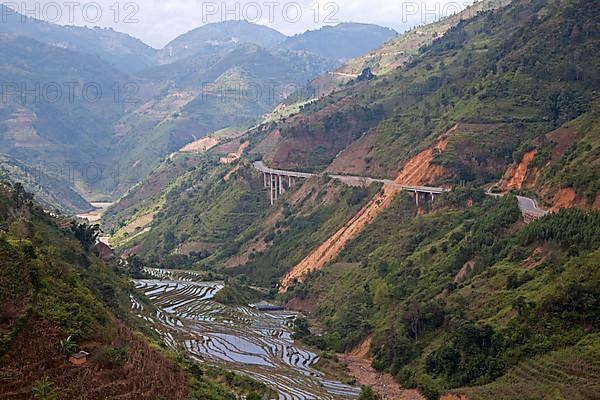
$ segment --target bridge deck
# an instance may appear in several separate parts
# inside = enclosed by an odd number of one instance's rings
[[[380,179],[360,176],[340,175],[327,175],[331,178],[343,181],[357,183],[365,182],[370,184],[375,182],[394,187],[400,190],[425,193],[440,194],[450,190],[440,187],[418,186],[409,186],[400,184],[388,179]],[[261,160],[254,163],[254,167],[262,173],[299,178],[309,178],[316,175],[315,174],[269,168],[265,166]]]
[[[370,184],[376,182],[396,188],[400,190],[418,193],[439,194],[451,191],[448,189],[439,187],[419,186],[412,186],[399,184],[392,180],[358,176],[340,175],[327,175],[331,178],[350,184],[359,184],[363,183]],[[532,219],[538,219],[548,214],[548,211],[541,209],[533,199],[522,196],[517,196],[519,207],[525,217]],[[296,178],[309,178],[316,175],[315,174],[267,168],[261,160],[254,163],[254,168],[263,173]],[[497,197],[504,196],[500,194],[487,193],[487,195]]]

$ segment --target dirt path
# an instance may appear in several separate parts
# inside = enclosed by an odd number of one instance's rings
[[[368,353],[371,345],[371,338],[369,337],[355,349],[349,353],[345,354],[338,354],[338,358],[343,362],[348,365],[348,369],[351,375],[355,377],[360,385],[370,386],[380,396],[382,400],[426,400],[417,390],[411,390],[403,389],[394,379],[390,374],[380,372],[375,370],[371,365],[371,361],[368,357]]]

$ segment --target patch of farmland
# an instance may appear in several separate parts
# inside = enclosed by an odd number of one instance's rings
[[[145,320],[162,338],[166,345],[176,350],[186,351],[193,360],[219,366],[258,379],[278,391],[278,400],[336,400],[357,398],[360,388],[330,380],[312,366],[318,361],[318,355],[298,345],[291,338],[293,321],[298,314],[285,311],[262,312],[249,307],[231,307],[220,304],[211,299],[224,287],[223,282],[203,282],[191,271],[166,271],[148,268],[147,272],[158,279],[138,280],[134,281],[136,287],[145,293],[156,307],[155,314],[150,315],[135,297],[131,297],[131,306],[134,313]]]

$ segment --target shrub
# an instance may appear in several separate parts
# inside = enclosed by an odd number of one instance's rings
[[[110,346],[106,346],[99,349],[96,354],[94,358],[95,361],[101,368],[112,369],[122,368],[125,364],[128,358],[129,349],[128,346],[114,347]]]
[[[43,378],[35,382],[32,389],[33,397],[38,400],[58,400],[58,395],[57,391],[54,387],[54,383],[50,380],[48,376],[44,376]]]

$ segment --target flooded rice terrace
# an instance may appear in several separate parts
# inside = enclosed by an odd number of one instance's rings
[[[155,279],[134,281],[137,288],[145,293],[158,309],[150,314],[133,295],[131,301],[134,312],[149,323],[160,335],[168,346],[177,350],[185,349],[192,359],[218,366],[253,377],[276,390],[280,400],[325,399],[356,399],[361,389],[326,379],[323,374],[312,367],[319,360],[316,354],[295,344],[291,337],[293,321],[298,314],[286,311],[276,311],[262,312],[250,307],[232,307],[223,305],[212,300],[216,293],[223,288],[223,282],[203,282],[198,274],[190,271],[179,271],[151,269],[147,270]]]

